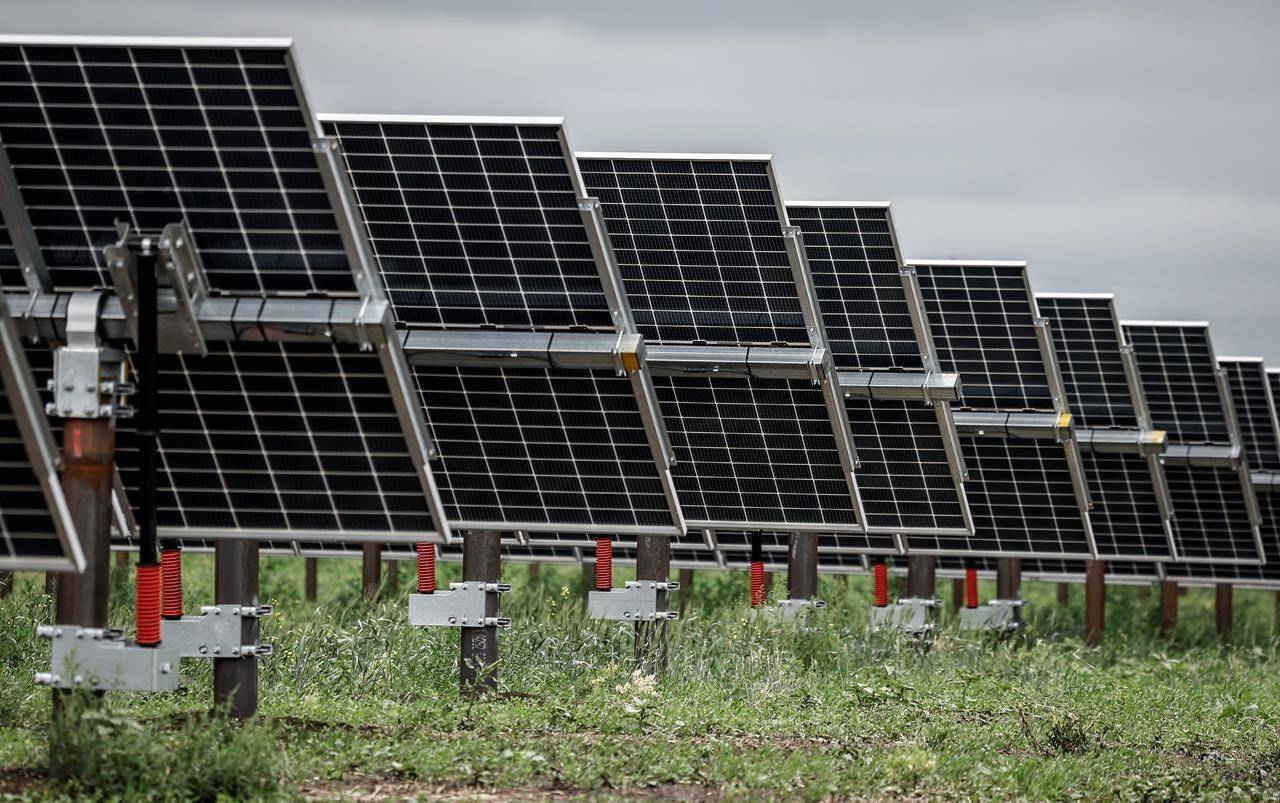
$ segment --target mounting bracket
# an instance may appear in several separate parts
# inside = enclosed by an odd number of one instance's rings
[[[77,292],[68,300],[66,324],[66,343],[54,351],[53,375],[46,386],[55,399],[44,406],[48,415],[66,418],[127,418],[132,416],[134,409],[121,403],[117,397],[133,393],[136,387],[125,381],[127,368],[123,352],[102,345],[97,333],[99,314],[105,297],[99,292]]]
[[[442,590],[429,594],[409,594],[409,621],[411,625],[422,627],[449,627],[470,628],[496,626],[505,628],[511,625],[510,618],[486,615],[486,604],[491,596],[511,591],[511,584],[477,581],[468,581],[459,583],[451,583],[449,590]]]
[[[871,607],[871,629],[875,632],[898,630],[909,635],[929,637],[938,628],[935,622],[937,609],[942,605],[941,600],[910,597],[899,599],[897,603],[884,606]]]
[[[154,251],[158,253],[157,266],[157,332],[160,351],[164,353],[194,353],[207,357],[208,351],[199,320],[200,310],[208,296],[208,286],[204,270],[184,224],[176,223],[166,225],[159,235],[139,233],[123,223],[118,226],[118,241],[104,250],[114,286],[136,342],[137,324],[137,253]]]
[[[163,644],[158,647],[142,647],[125,640],[122,630],[56,625],[43,625],[37,628],[37,636],[51,640],[53,645],[51,671],[36,674],[36,684],[50,687],[153,692],[177,690],[180,678],[179,665],[181,654],[179,649]]]
[[[679,582],[644,580],[640,581],[629,581],[621,588],[588,592],[588,615],[591,619],[633,621],[676,620],[679,616],[678,611],[659,610],[658,593],[662,591],[675,591],[679,589]]]
[[[210,659],[221,658],[266,657],[274,653],[271,645],[243,644],[241,622],[247,618],[259,618],[273,614],[272,606],[243,606],[232,604],[202,606],[200,616],[185,616],[175,620],[161,620],[161,644],[166,648],[179,649],[181,657]]]
[[[1003,634],[1011,633],[1019,629],[1020,625],[1019,609],[1027,603],[1022,600],[1008,600],[994,599],[976,608],[961,608],[960,629],[966,631],[993,631]]]
[[[788,622],[805,619],[810,611],[827,607],[824,600],[810,599],[782,599],[775,604],[751,609],[749,615],[753,619],[765,619],[777,621]]]

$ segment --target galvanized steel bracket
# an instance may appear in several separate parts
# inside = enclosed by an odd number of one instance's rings
[[[897,630],[909,635],[927,637],[937,630],[936,611],[942,605],[939,599],[903,598],[896,603],[884,606],[876,606],[871,608],[871,628],[873,632]]]
[[[752,619],[758,619],[788,622],[806,619],[809,612],[826,607],[826,601],[814,599],[785,599],[779,601],[775,604],[751,609],[749,616]]]
[[[1001,634],[1012,633],[1020,628],[1019,609],[1027,603],[1021,600],[1003,600],[997,599],[975,608],[963,608],[960,612],[960,629],[966,631],[983,631],[996,632]]]
[[[468,581],[459,583],[452,583],[449,590],[442,590],[429,594],[409,594],[409,621],[411,625],[421,627],[451,627],[468,628],[496,626],[505,628],[511,625],[510,618],[486,615],[487,603],[491,595],[498,595],[511,591],[511,584],[477,581]]]
[[[35,675],[36,683],[47,687],[152,692],[177,690],[179,682],[180,649],[163,644],[157,647],[143,647],[125,640],[121,630],[45,624],[37,629],[37,636],[51,640],[53,648],[51,670]]]
[[[660,609],[658,602],[659,591],[674,591],[679,589],[679,582],[642,580],[627,582],[623,587],[607,590],[590,591],[588,595],[587,615],[592,619],[622,621],[677,620],[679,612]]]
[[[273,653],[273,646],[243,642],[241,624],[244,619],[268,616],[274,612],[272,606],[243,606],[232,604],[202,606],[200,616],[185,616],[175,620],[161,620],[161,644],[166,648],[179,649],[181,657],[206,659],[227,658],[267,657]]]

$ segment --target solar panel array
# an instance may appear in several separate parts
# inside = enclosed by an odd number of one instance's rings
[[[1140,431],[1142,401],[1135,397],[1138,381],[1127,366],[1121,330],[1110,295],[1038,295],[1038,309],[1050,323],[1056,356],[1063,380],[1064,392],[1077,426],[1090,429]],[[1167,510],[1162,503],[1164,482],[1160,463],[1138,448],[1125,452],[1104,452],[1092,447],[1082,453],[1081,460],[1093,504],[1090,518],[1099,557],[1109,559],[1166,560],[1173,557]]]
[[[241,46],[110,44],[69,41],[59,44],[12,37],[0,46],[0,133],[55,288],[111,287],[102,249],[115,241],[117,220],[149,232],[181,220],[189,227],[212,288],[231,293],[356,293],[353,273],[312,143],[316,131],[302,97],[287,42],[266,40]]]
[[[1228,398],[1224,397],[1207,324],[1200,322],[1126,322],[1123,329],[1131,341],[1154,426],[1167,430],[1173,444],[1194,448],[1206,446],[1232,447],[1238,443],[1238,430],[1232,427]],[[1207,465],[1170,453],[1163,460],[1173,511],[1173,536],[1179,560],[1194,563],[1261,563],[1265,558],[1260,549],[1256,510],[1248,474],[1238,459],[1229,464]]]
[[[765,156],[721,157],[642,156],[579,153],[578,163],[588,193],[601,201],[604,218],[638,327],[647,340],[655,344],[810,345],[810,330],[797,295],[796,278],[783,235],[784,215],[778,203],[770,160]]]
[[[939,369],[961,374],[959,411],[1020,413],[1027,412],[1059,413],[1060,402],[1054,395],[1052,355],[1043,350],[1035,303],[1028,284],[1025,263],[943,262],[909,262],[915,271],[935,344]],[[1071,464],[1077,458],[1072,441],[1060,442],[1058,431],[1043,440],[973,434],[961,439],[969,476],[965,488],[976,531],[972,539],[916,537],[910,547],[916,551],[1013,556],[1093,557],[1095,550],[1080,479]]]
[[[324,127],[342,143],[346,166],[399,326],[410,329],[498,329],[534,332],[615,332],[631,326],[624,298],[609,298],[610,260],[593,248],[580,205],[581,187],[560,119],[431,118],[323,115]],[[461,528],[513,531],[654,532],[671,535],[682,531],[657,461],[662,436],[643,416],[645,388],[610,370],[467,365],[463,367],[415,366],[413,372],[439,458],[437,476],[447,516]]]

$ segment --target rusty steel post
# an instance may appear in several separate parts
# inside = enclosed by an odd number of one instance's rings
[[[376,600],[379,594],[381,582],[381,554],[382,548],[380,544],[372,543],[364,543],[362,547],[362,584],[363,596],[366,601]]]
[[[1096,646],[1101,640],[1105,625],[1106,579],[1106,562],[1099,560],[1085,560],[1086,575],[1085,592],[1085,643],[1089,646]]]
[[[1068,606],[1070,601],[1070,584],[1065,582],[1061,582],[1057,584],[1056,598],[1058,605],[1064,607]]]
[[[1217,632],[1224,643],[1230,641],[1233,621],[1233,586],[1229,583],[1218,583],[1215,588],[1215,617]]]
[[[318,558],[312,557],[305,558],[305,574],[304,587],[305,599],[308,601],[316,601],[318,594]]]
[[[1179,587],[1176,582],[1168,581],[1161,581],[1160,586],[1161,593],[1160,624],[1160,636],[1166,639],[1170,638],[1177,624],[1178,617]]]
[[[667,620],[636,622],[634,647],[635,659],[639,670],[647,674],[656,674],[664,670],[667,662]],[[669,581],[670,565],[670,539],[665,536],[640,536],[637,541],[636,562],[636,580]],[[669,608],[669,591],[658,591],[656,609],[663,612]]]
[[[961,578],[956,578],[952,580],[952,611],[958,611],[965,606],[966,593],[965,588],[965,581]]]
[[[683,618],[687,610],[689,604],[694,583],[694,570],[690,568],[679,569],[678,578],[680,589],[678,595],[679,615]],[[1280,613],[1280,594],[1277,595],[1277,609]]]
[[[936,558],[932,556],[918,555],[908,556],[907,563],[907,596],[922,599],[933,599],[936,592]]]
[[[464,695],[474,696],[497,690],[499,653],[498,630],[496,626],[462,628],[460,643],[460,689]],[[500,534],[496,531],[469,531],[463,534],[463,581],[499,582],[501,577]],[[499,598],[497,594],[489,594],[486,603],[485,616],[496,618],[499,614]]]

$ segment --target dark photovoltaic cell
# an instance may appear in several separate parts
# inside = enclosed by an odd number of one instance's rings
[[[612,527],[640,527],[657,532],[669,532],[675,524],[629,379],[610,371],[499,367],[449,368],[415,366],[413,370],[440,463],[435,473],[448,518],[459,528],[470,522],[510,525],[498,529],[581,529],[609,534]]]
[[[957,406],[978,410],[1020,411],[1025,410],[1051,411],[1055,409],[1046,366],[1034,322],[1035,316],[1024,265],[940,264],[915,264],[941,371],[961,374],[961,399]]]
[[[639,331],[651,342],[673,344],[704,343],[719,345],[779,344],[810,345],[810,339],[782,229],[784,223],[767,158],[636,157],[593,155],[578,158],[587,193],[600,199],[609,235]]]
[[[1134,428],[1138,426],[1138,418],[1126,376],[1117,321],[1111,297],[1036,295],[1038,310],[1050,322],[1052,337],[1068,403],[1078,426],[1093,428]]]
[[[159,355],[160,434],[158,526],[213,536],[225,530],[290,530],[282,539],[335,539],[348,532],[424,535],[435,530],[419,474],[409,453],[378,355],[347,345],[319,343],[209,343],[209,356]],[[131,421],[118,422],[117,467],[131,499],[136,500],[140,472]],[[52,353],[35,347],[28,352],[38,384],[52,373]]]
[[[622,548],[634,548],[640,536],[629,534],[559,532],[532,531],[525,534],[526,543],[537,546],[560,546],[577,547],[590,550],[594,547],[596,538],[601,537],[610,537],[615,549]],[[706,539],[700,530],[667,537],[673,549],[707,549]]]
[[[1256,496],[1262,523],[1261,530],[1264,552],[1268,559],[1266,564],[1259,566],[1212,564],[1191,564],[1181,563],[1168,565],[1165,570],[1171,580],[1233,582],[1243,584],[1255,584],[1266,587],[1280,589],[1280,494],[1259,492]]]
[[[158,231],[169,223],[187,223],[213,289],[232,293],[321,292],[356,293],[353,274],[313,147],[314,127],[300,92],[287,43],[267,41],[236,46],[133,44],[35,44],[0,40],[0,132],[54,285],[59,288],[111,287],[101,249],[116,240],[117,220],[144,231]]]
[[[835,368],[853,370],[922,370],[921,348],[914,328],[901,275],[901,265],[887,205],[830,206],[816,205],[787,205],[788,220],[802,229],[806,255]]]
[[[1216,378],[1217,368],[1206,325],[1200,324],[1125,323],[1125,333],[1133,348],[1153,425],[1168,432],[1170,441],[1181,443],[1230,443],[1230,435]]]
[[[906,530],[963,530],[966,526],[962,501],[950,463],[936,410],[922,402],[912,401],[848,398],[845,402],[859,463],[857,476],[868,527],[899,532]]]
[[[897,554],[900,550],[893,536],[886,534],[836,533],[817,533],[819,554]],[[717,531],[716,538],[720,551],[727,553],[750,551],[753,533],[744,531]],[[785,552],[789,549],[790,533],[784,532],[766,531],[760,533],[764,551]]]
[[[1080,455],[1093,505],[1089,514],[1099,558],[1167,560],[1172,557],[1165,517],[1161,509],[1156,490],[1159,477],[1153,475],[1153,469],[1144,455],[1090,451]]]
[[[1261,359],[1225,358],[1218,361],[1226,372],[1228,385],[1241,435],[1249,470],[1268,471],[1280,471],[1280,442],[1278,438],[1275,411],[1265,369]]]
[[[1029,440],[977,437],[961,439],[969,478],[965,487],[976,532],[972,537],[913,535],[911,541],[912,550],[962,553],[1092,558],[1092,548],[1073,484],[1064,446],[1051,440]]]
[[[1086,567],[1084,561],[1034,559],[1022,561],[1022,572],[1025,577],[1050,579],[1061,578],[1083,582],[1085,577]],[[1153,563],[1107,560],[1106,565],[1106,576],[1108,583],[1153,583],[1159,581],[1159,571]]]
[[[1170,494],[1175,545],[1182,560],[1195,562],[1258,563],[1262,558],[1256,546],[1256,533],[1250,518],[1248,499],[1238,474],[1233,467],[1197,466],[1166,462],[1164,470]]]
[[[693,526],[810,525],[828,525],[851,530],[858,524],[850,488],[844,473],[822,390],[808,381],[719,375],[715,376],[656,376],[654,380],[668,435],[677,460],[673,468],[675,483],[686,520]]]
[[[581,195],[573,162],[558,121],[503,122],[381,119],[357,120],[344,116],[324,119],[325,131],[341,141],[351,182],[398,321],[427,328],[572,329],[614,331],[614,323],[578,204]]]

